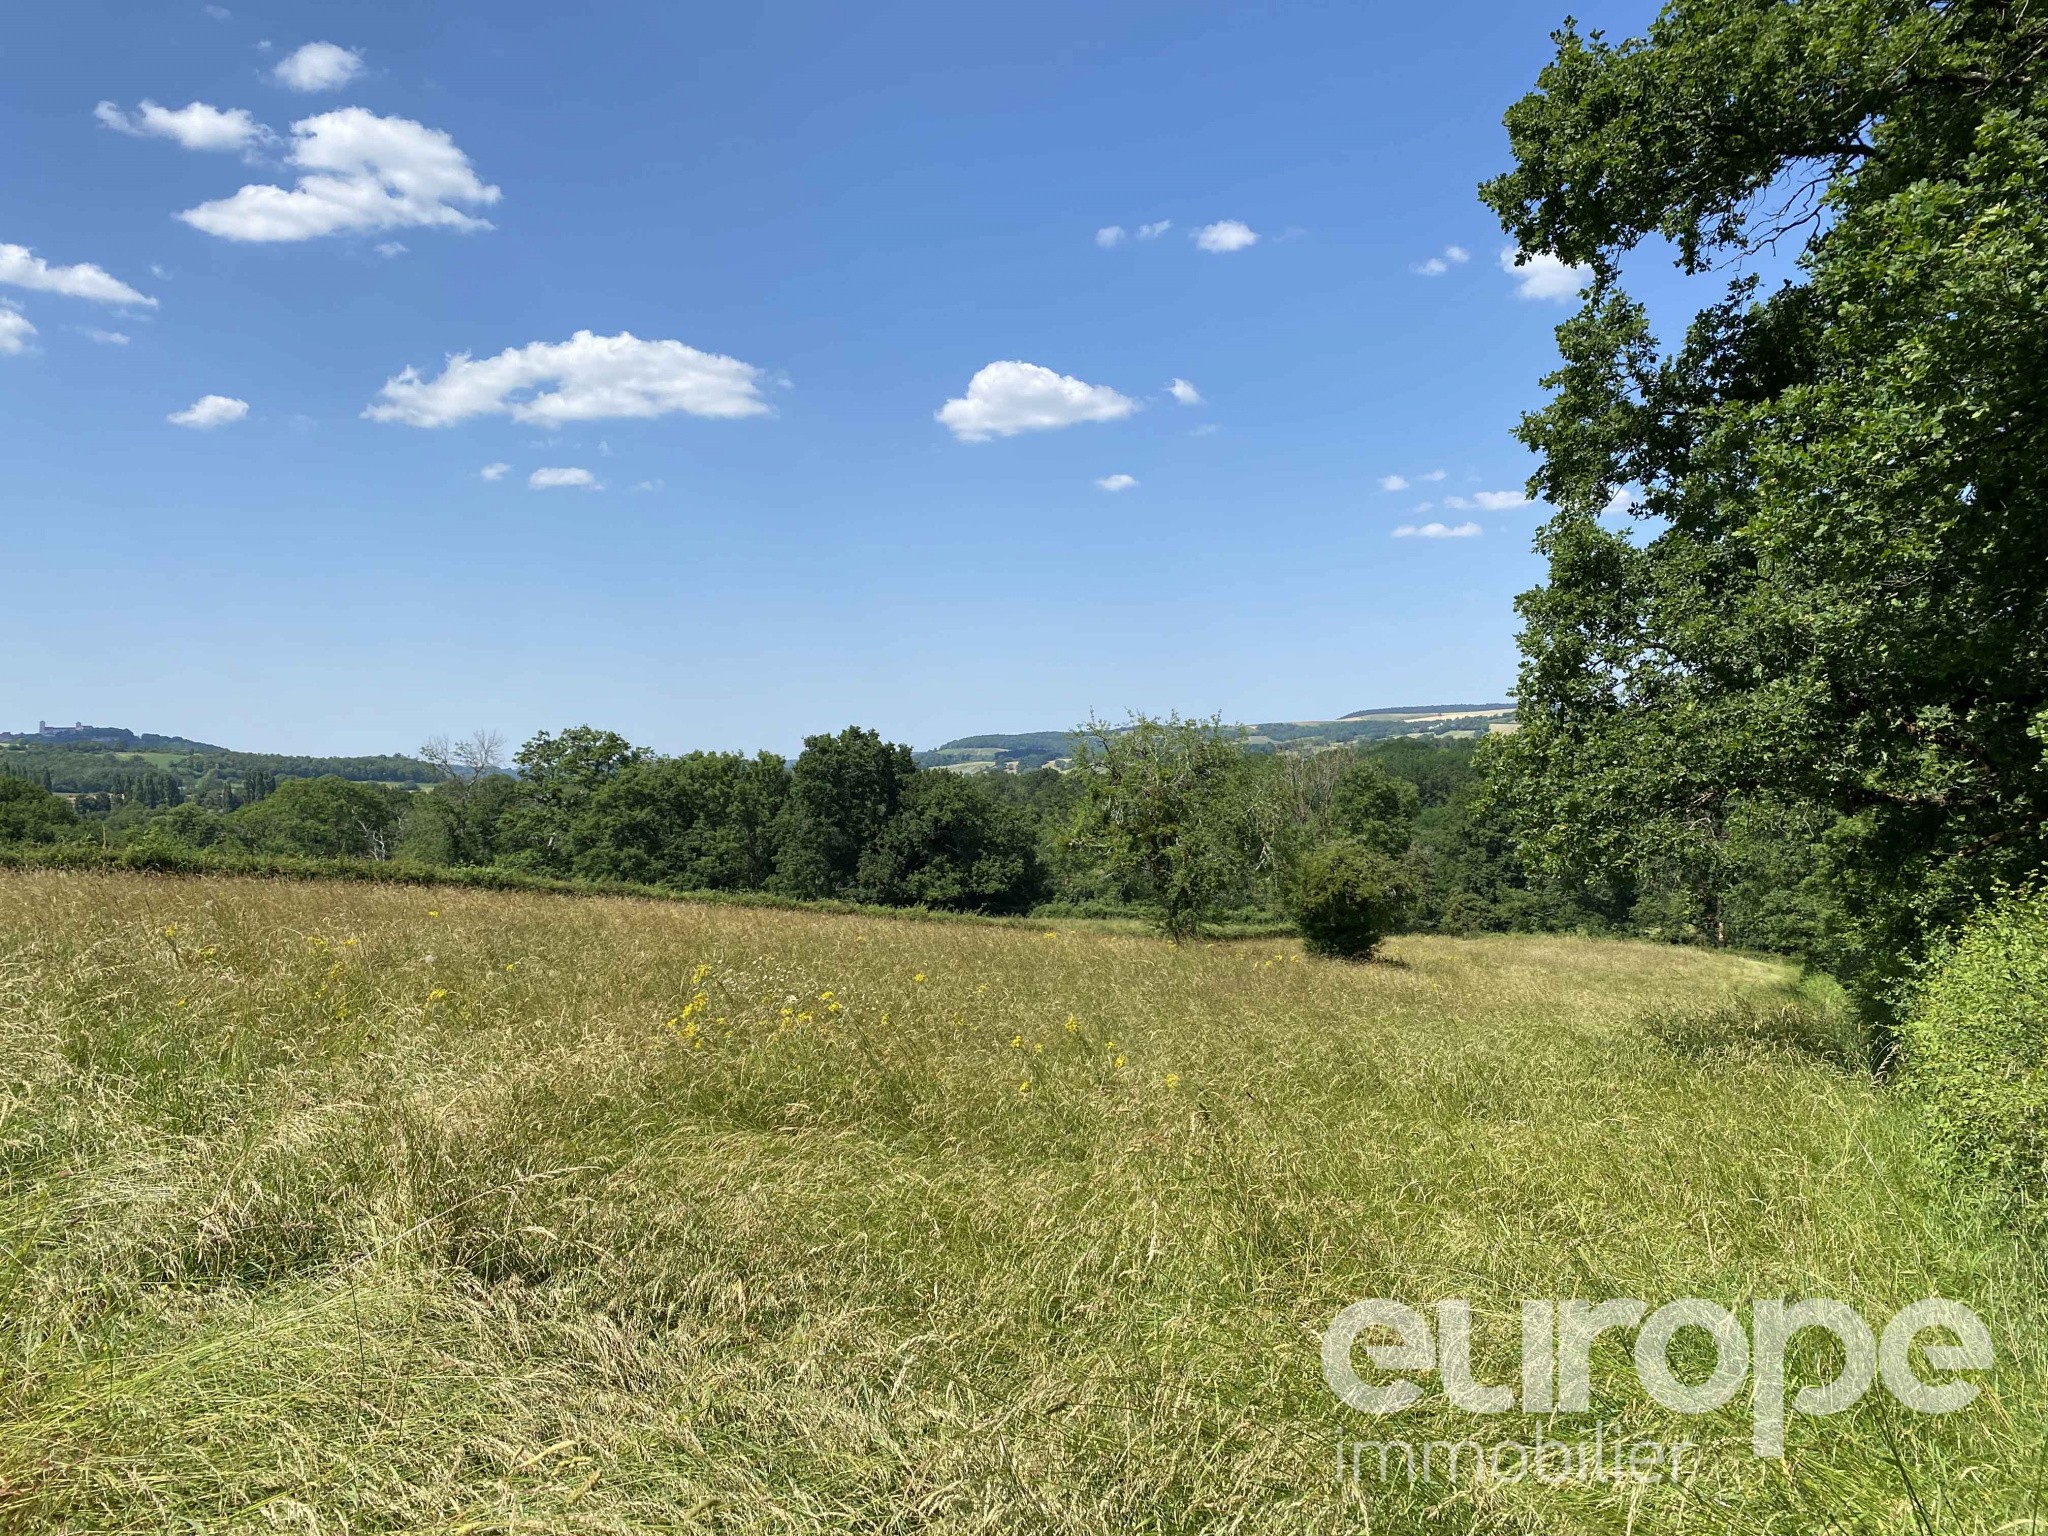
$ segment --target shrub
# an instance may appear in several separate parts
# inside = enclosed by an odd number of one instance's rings
[[[1316,954],[1365,959],[1406,914],[1414,893],[1404,868],[1387,854],[1363,842],[1346,838],[1322,845],[1305,855],[1292,883],[1290,909],[1306,948]]]
[[[1957,1177],[2001,1195],[2037,1200],[2048,1194],[2048,890],[2007,900],[1982,912],[1930,969],[1903,1022],[1900,1037],[1908,1086],[1924,1110],[1936,1153]]]

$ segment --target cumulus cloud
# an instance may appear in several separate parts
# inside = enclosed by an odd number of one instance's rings
[[[1140,224],[1135,232],[1139,240],[1150,240],[1155,239],[1167,232],[1173,227],[1171,219]]]
[[[637,492],[658,492],[664,489],[665,483],[662,479],[656,478],[637,482],[630,488]]]
[[[184,410],[172,413],[166,419],[173,424],[192,429],[210,429],[237,422],[246,417],[250,408],[247,402],[240,399],[209,393]]]
[[[1135,477],[1126,473],[1116,473],[1097,479],[1094,483],[1102,490],[1114,493],[1134,487],[1139,483]]]
[[[274,80],[292,90],[309,93],[340,88],[361,73],[363,65],[360,53],[326,41],[306,43],[281,60],[271,72]]]
[[[1112,248],[1122,243],[1126,237],[1126,230],[1121,225],[1112,225],[1097,229],[1094,242],[1101,248]]]
[[[1256,243],[1260,236],[1248,226],[1239,220],[1222,220],[1203,227],[1195,232],[1193,237],[1200,250],[1217,253],[1228,253],[1245,249]]]
[[[154,308],[158,302],[116,279],[95,264],[83,263],[70,266],[53,266],[24,246],[0,243],[0,284],[83,299],[106,304],[127,304]]]
[[[408,247],[399,241],[388,241],[377,244],[374,249],[377,254],[388,259],[394,258],[407,253]]]
[[[1461,538],[1478,536],[1481,532],[1480,526],[1473,522],[1466,522],[1455,525],[1447,525],[1441,522],[1431,522],[1421,525],[1403,525],[1393,530],[1393,537],[1436,539]]]
[[[480,478],[486,481],[495,482],[502,479],[511,467],[508,463],[500,462],[494,462],[483,467],[479,472]]]
[[[1168,391],[1177,402],[1184,405],[1196,405],[1202,403],[1202,398],[1195,386],[1185,379],[1175,377],[1167,387]]]
[[[97,344],[124,346],[129,344],[131,339],[127,334],[117,331],[93,328],[88,328],[83,333]]]
[[[246,185],[230,197],[202,204],[177,215],[187,224],[218,237],[245,242],[288,242],[345,232],[411,227],[442,227],[471,232],[490,228],[490,223],[453,205],[493,205],[501,198],[499,188],[483,183],[448,134],[402,117],[380,117],[360,107],[350,107],[294,122],[288,162],[303,173],[291,189],[273,185]]]
[[[1446,478],[1446,472],[1440,468],[1421,474],[1418,478],[1423,481],[1430,482],[1440,482]]]
[[[481,415],[506,415],[523,422],[554,426],[573,421],[655,417],[678,412],[708,418],[734,418],[767,414],[770,409],[759,393],[760,369],[731,357],[703,352],[674,340],[642,340],[624,332],[610,338],[579,330],[567,343],[533,343],[480,360],[463,353],[451,356],[440,374],[428,380],[410,366],[388,381],[363,414],[369,419],[436,428]]]
[[[19,311],[4,301],[0,301],[0,355],[18,355],[27,350],[30,338],[36,334],[36,327]]]
[[[123,112],[114,102],[102,100],[94,109],[94,116],[103,126],[131,136],[166,138],[191,151],[248,151],[275,141],[275,135],[246,109],[221,109],[197,100],[180,109],[169,109],[145,98],[132,115]]]
[[[995,436],[1008,437],[1027,431],[1060,428],[1084,422],[1119,420],[1135,412],[1137,403],[1109,386],[1092,385],[1041,366],[1018,361],[996,361],[985,366],[970,379],[965,396],[947,401],[934,416],[963,442],[979,442]]]
[[[1405,477],[1398,474],[1391,474],[1381,477],[1379,484],[1383,492],[1398,492],[1408,489],[1410,483]]]
[[[529,476],[528,485],[533,489],[569,488],[600,489],[600,484],[589,470],[581,467],[542,467],[534,470]]]
[[[1444,248],[1442,252],[1411,266],[1411,271],[1423,276],[1434,277],[1446,274],[1454,266],[1466,263],[1470,258],[1470,252],[1461,246],[1451,245]]]
[[[1448,495],[1443,498],[1445,507],[1460,510],[1505,511],[1528,504],[1529,497],[1521,491],[1477,491],[1469,497],[1458,495]]]
[[[1498,259],[1501,269],[1516,280],[1516,297],[1526,300],[1564,302],[1575,296],[1594,277],[1591,267],[1567,264],[1555,255],[1544,252],[1525,254],[1511,246],[1502,248]]]

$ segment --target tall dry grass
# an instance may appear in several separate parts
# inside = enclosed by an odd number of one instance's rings
[[[1303,961],[1290,944],[1168,945],[1064,922],[1041,930],[468,891],[43,873],[0,880],[0,1528],[91,1531],[1805,1532],[2025,1530],[2041,1500],[2045,1311],[2035,1259],[1939,1199],[1918,1172],[1908,1127],[1776,965],[1688,950],[1564,939],[1402,940],[1370,967]],[[1596,1355],[1599,1417],[1609,1429],[1703,1444],[1688,1486],[1339,1485],[1338,1438],[1394,1432],[1338,1405],[1319,1376],[1318,1336],[1340,1306],[1365,1296],[1474,1301],[1481,1375],[1513,1379],[1521,1297],[1836,1295],[1875,1320],[1930,1292],[1969,1301],[1994,1327],[2001,1362],[1977,1404],[1945,1419],[1905,1414],[1875,1395],[1844,1416],[1795,1421],[1785,1463],[1751,1458],[1746,1404],[1682,1420],[1644,1399],[1617,1344]],[[1398,1433],[1462,1439],[1475,1421],[1426,1402]],[[1539,1425],[1510,1413],[1475,1432],[1530,1439]]]

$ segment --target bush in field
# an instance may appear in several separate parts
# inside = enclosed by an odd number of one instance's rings
[[[1936,1152],[1957,1176],[1972,1184],[2035,1201],[2048,1196],[2048,890],[2003,902],[1980,915],[1933,967],[1900,1031],[1908,1084],[1923,1105]]]
[[[1414,894],[1403,865],[1376,847],[1348,837],[1323,845],[1305,854],[1290,888],[1290,909],[1306,948],[1314,953],[1353,959],[1365,959],[1404,917]]]

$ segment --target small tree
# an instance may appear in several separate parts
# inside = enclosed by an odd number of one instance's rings
[[[1093,719],[1078,731],[1073,770],[1084,785],[1072,835],[1072,845],[1110,876],[1158,902],[1162,929],[1176,941],[1197,935],[1204,917],[1224,898],[1243,889],[1260,860],[1262,826],[1256,782],[1238,733],[1215,720],[1193,721],[1171,715],[1161,720],[1135,714],[1119,729]]]

